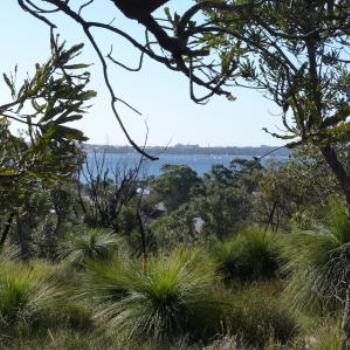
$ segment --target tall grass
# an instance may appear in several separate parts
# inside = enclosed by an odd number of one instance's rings
[[[215,272],[215,267],[205,254],[198,250],[190,252],[186,250],[180,250],[166,257],[152,258],[148,262],[146,274],[142,269],[139,262],[131,262],[126,264],[115,259],[110,264],[100,264],[94,263],[89,266],[90,273],[88,282],[89,286],[96,289],[99,305],[96,318],[104,329],[113,334],[122,336],[127,339],[136,339],[140,340],[151,339],[161,342],[173,342],[181,337],[188,336],[190,341],[199,337],[207,337],[215,334],[219,331],[223,308],[222,301],[216,297],[213,289],[218,277]]]
[[[237,279],[245,281],[252,281],[264,279],[270,279],[276,277],[278,273],[279,263],[279,254],[276,235],[270,232],[266,232],[259,228],[254,227],[245,230],[234,236],[229,240],[219,243],[212,251],[213,256],[217,263],[220,270],[227,279]]]

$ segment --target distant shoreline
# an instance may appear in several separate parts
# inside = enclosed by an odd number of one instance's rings
[[[239,147],[235,146],[223,147],[202,147],[195,145],[178,145],[169,147],[159,146],[152,146],[146,147],[146,151],[152,154],[159,155],[163,154],[194,155],[198,155],[202,154],[209,155],[231,155],[262,156],[271,152],[271,156],[287,157],[292,154],[292,150],[285,147],[281,148],[280,147],[268,146],[263,145],[258,147]],[[100,153],[104,152],[109,153],[125,154],[126,153],[138,153],[135,149],[130,146],[115,146],[105,145],[83,144],[83,150],[88,153],[92,153],[95,152]]]

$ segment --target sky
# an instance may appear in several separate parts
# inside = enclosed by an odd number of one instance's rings
[[[180,144],[197,144],[201,146],[239,146],[282,145],[281,141],[265,133],[261,128],[266,127],[271,131],[277,131],[282,127],[276,106],[256,91],[235,88],[231,91],[237,99],[233,103],[222,97],[213,97],[207,105],[197,105],[190,99],[188,79],[179,73],[171,71],[160,64],[147,59],[141,72],[132,73],[115,66],[110,71],[114,88],[119,96],[142,112],[141,117],[119,104],[118,109],[131,136],[137,143],[143,145],[148,131],[147,144],[151,146],[157,145],[162,146]],[[47,26],[20,9],[16,0],[1,0],[0,23],[0,43],[1,51],[0,62],[0,73],[12,71],[17,63],[22,75],[32,71],[34,64],[45,60],[49,54],[49,32]],[[127,141],[116,121],[110,109],[108,93],[102,79],[102,70],[94,52],[86,40],[80,27],[64,16],[57,16],[53,18],[58,27],[57,33],[70,44],[86,42],[80,61],[92,64],[90,69],[92,76],[90,87],[99,93],[87,115],[74,126],[81,128],[89,139],[89,143],[116,145],[126,145]],[[96,5],[85,14],[91,18],[98,18],[107,22],[114,18],[114,23],[135,37],[142,35],[144,29],[135,22],[128,20],[111,5],[109,0],[97,0]],[[126,42],[102,32],[94,32],[106,55],[112,45],[118,58],[129,64],[138,65],[138,52],[130,47]],[[190,2],[189,0],[172,0],[169,6],[175,8],[181,13]],[[0,104],[8,102],[8,96],[5,84],[0,82]],[[73,5],[80,0],[72,0]]]

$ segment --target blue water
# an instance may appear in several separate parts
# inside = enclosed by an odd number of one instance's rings
[[[228,166],[231,160],[239,158],[244,159],[252,159],[252,156],[240,155],[231,155],[225,154],[219,155],[197,154],[192,154],[188,155],[184,154],[160,154],[159,160],[153,161],[145,160],[142,169],[141,176],[157,176],[161,174],[161,167],[165,164],[174,164],[179,165],[183,164],[189,166],[200,175],[209,172],[214,164],[219,164]],[[122,154],[110,153],[105,155],[105,161],[102,167],[102,161],[103,157],[102,153],[93,154],[88,152],[87,161],[93,174],[96,174],[97,169],[97,165],[105,170],[109,169],[111,175],[117,167],[121,171],[135,167],[139,163],[140,156],[135,153],[126,153]],[[286,160],[286,157],[274,157],[272,158],[281,161]],[[265,158],[264,163],[269,159]]]

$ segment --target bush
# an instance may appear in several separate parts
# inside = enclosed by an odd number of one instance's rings
[[[0,279],[0,327],[4,333],[9,331],[13,332],[23,328],[24,329],[31,326],[43,313],[47,306],[54,301],[54,298],[58,296],[58,291],[53,285],[49,283],[48,279],[53,270],[47,265],[37,262],[29,266],[18,263],[6,262],[2,261]]]
[[[341,202],[337,200],[332,200],[329,205],[328,212],[326,216],[327,227],[322,227],[316,228],[312,231],[302,232],[295,232],[285,239],[283,245],[283,254],[287,262],[284,268],[290,275],[287,291],[291,298],[295,307],[302,309],[313,311],[324,311],[336,308],[338,303],[337,298],[344,298],[346,284],[342,283],[350,262],[349,254],[350,230],[350,222],[345,209]]]
[[[213,256],[217,263],[220,270],[224,275],[226,279],[237,279],[251,281],[265,279],[270,279],[276,277],[279,269],[279,254],[276,235],[258,228],[251,228],[241,232],[225,242],[219,243],[213,250]]]
[[[67,296],[66,291],[56,283],[56,278],[57,268],[43,262],[35,261],[28,264],[2,261],[0,272],[0,331],[5,340],[9,340],[13,337],[30,337],[35,334],[42,332],[46,333],[48,329],[61,328],[70,328],[74,330],[87,330],[91,325],[91,314],[88,308],[70,300]]]
[[[143,271],[139,262],[121,262],[119,258],[108,264],[102,264],[94,263],[89,265],[88,278],[89,288],[94,288],[99,304],[96,318],[107,332],[114,334],[123,334],[127,339],[154,340],[161,342],[174,342],[181,337],[188,336],[191,341],[201,336],[206,338],[215,334],[219,331],[223,308],[222,300],[215,296],[213,287],[218,278],[215,272],[215,267],[205,254],[197,250],[192,252],[180,250],[167,257],[157,258],[152,258],[148,261],[146,273]]]
[[[242,289],[234,294],[233,298],[230,321],[231,327],[231,333],[237,335],[245,343],[260,348],[272,341],[276,341],[282,343],[288,342],[296,334],[298,327],[295,316],[282,302],[280,295],[281,286],[277,284],[273,285],[270,281],[268,284],[260,284],[242,288]]]
[[[101,260],[110,258],[117,250],[123,246],[122,240],[115,235],[108,233],[103,230],[91,229],[85,229],[84,231],[70,236],[64,241],[59,250],[59,257],[65,259],[65,261],[77,267],[83,267],[87,260],[94,259]]]

